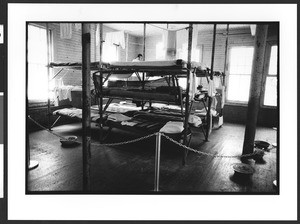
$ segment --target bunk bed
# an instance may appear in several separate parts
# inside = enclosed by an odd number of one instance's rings
[[[180,59],[177,60],[159,61],[125,62],[102,63],[96,62],[91,63],[91,68],[95,91],[96,98],[105,98],[108,100],[104,103],[99,100],[98,110],[94,105],[91,111],[91,122],[102,123],[111,127],[123,128],[132,131],[137,127],[139,133],[155,132],[160,130],[163,125],[169,121],[184,121],[185,111],[185,97],[187,93],[178,85],[178,78],[185,78],[190,70],[193,77],[204,77],[209,81],[210,77],[219,76],[223,74],[219,72],[215,72],[212,76],[209,69],[200,65],[199,63],[191,62],[191,70],[187,69],[187,62]],[[200,127],[207,142],[211,127],[211,118],[207,115],[212,105],[208,103],[209,94],[205,89],[195,98],[195,91],[190,91],[190,99],[187,113],[190,117],[193,102],[199,102],[203,104],[204,111],[195,114],[201,117],[203,121]],[[124,86],[110,87],[104,87],[104,83],[108,81],[112,77],[126,78],[135,73],[139,80],[139,85],[131,86],[126,81]],[[64,108],[53,112],[54,115],[62,116],[66,116],[80,120],[82,119],[82,114],[81,109],[75,108]],[[107,117],[112,113],[118,113],[119,112],[124,113],[141,110],[143,113],[141,120],[141,114],[135,113],[130,113],[131,121],[127,122],[120,121],[114,122]],[[82,70],[81,63],[50,63],[51,68]],[[128,104],[117,104],[112,102],[115,99],[129,100],[141,102],[142,106],[131,107],[127,110],[122,109],[123,106],[128,106]],[[171,109],[164,107],[163,110],[151,106],[153,102],[171,104],[178,106]],[[165,86],[155,86],[151,85],[158,80],[165,80]],[[159,77],[154,81],[148,81],[148,77]],[[100,118],[100,112],[102,115],[102,122]],[[144,77],[139,77],[141,73]]]
[[[183,144],[189,144],[188,136],[190,136],[190,132],[188,124],[193,102],[201,102],[206,110],[201,115],[204,121],[199,127],[203,130],[206,142],[211,131],[211,109],[212,97],[208,91],[201,91],[195,99],[195,90],[191,91],[190,78],[205,77],[210,82],[215,75],[224,77],[223,73],[213,71],[213,61],[211,69],[201,67],[199,64],[191,62],[192,25],[190,24],[188,28],[189,32],[188,49],[188,60],[151,61],[105,63],[101,60],[102,50],[102,42],[100,39],[100,62],[94,62],[90,64],[90,68],[95,90],[95,94],[98,99],[98,112],[95,107],[91,112],[91,121],[98,123],[102,131],[103,125],[109,126],[109,130],[114,127],[132,131],[136,130],[139,133],[148,133],[160,131],[163,126],[169,122],[182,122],[183,131],[180,134],[179,140],[183,140]],[[137,106],[138,110],[131,110],[121,113],[121,120],[115,119],[114,113],[109,110],[114,99],[128,99],[139,102],[141,105]],[[139,81],[140,85],[134,87],[130,86],[112,87],[107,88],[103,85],[113,76],[121,78],[129,77],[131,74],[135,74]],[[65,69],[78,70],[82,70],[82,63],[49,63],[49,68],[59,68],[58,74]],[[152,88],[148,81],[148,77],[159,77],[165,80],[168,85]],[[72,108],[68,111],[57,110],[53,113],[60,116],[67,116],[74,115],[73,111],[77,111],[79,115],[75,118],[85,120],[80,113],[80,109]],[[152,106],[153,102],[158,102],[177,105],[177,109],[157,110]],[[179,85],[178,78],[186,78],[187,82],[187,89],[184,91]],[[107,102],[103,104],[103,98],[107,98]],[[184,164],[187,152],[185,149]]]

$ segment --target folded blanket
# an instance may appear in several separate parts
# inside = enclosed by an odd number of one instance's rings
[[[138,125],[137,124],[137,122],[127,121],[123,121],[122,120],[121,125],[132,126]]]
[[[131,117],[126,116],[122,114],[110,114],[107,119],[112,121],[117,122],[127,121],[131,119]]]
[[[160,132],[169,134],[173,134],[180,133],[184,130],[183,123],[184,122],[178,122],[170,121],[166,123],[160,130]]]

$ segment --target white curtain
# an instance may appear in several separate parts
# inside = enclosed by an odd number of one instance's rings
[[[111,45],[116,44],[120,46],[124,49],[125,49],[125,35],[124,31],[120,31],[116,32],[110,32],[106,33],[105,40],[106,43]]]

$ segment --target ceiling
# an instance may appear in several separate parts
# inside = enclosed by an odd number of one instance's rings
[[[163,31],[164,30],[169,30],[174,31],[184,29],[190,24],[185,23],[187,24],[161,23],[147,23],[146,28],[146,36],[160,35]],[[144,30],[144,24],[142,23],[105,23],[104,25],[116,30],[120,30],[125,31],[125,32],[135,36],[143,36]],[[198,30],[201,31],[212,31],[213,29],[213,24],[195,24],[192,26],[197,26]],[[250,24],[230,24],[229,28],[230,30],[244,28],[250,27]],[[217,26],[217,30],[226,30],[227,24],[218,24]]]

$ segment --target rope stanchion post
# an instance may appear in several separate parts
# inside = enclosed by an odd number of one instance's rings
[[[159,132],[157,133],[156,134],[156,145],[155,162],[155,174],[154,187],[154,191],[157,192],[159,191],[159,181],[160,159],[161,143],[161,133]]]

